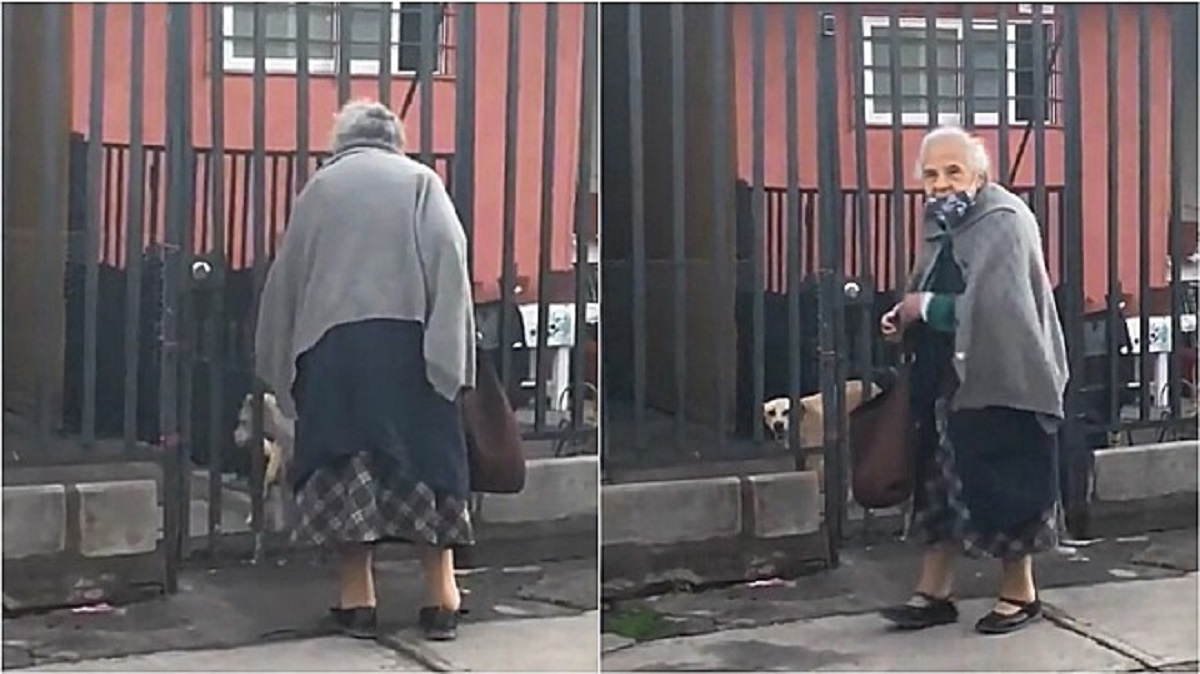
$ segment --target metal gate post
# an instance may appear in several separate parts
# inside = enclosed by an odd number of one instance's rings
[[[844,463],[844,439],[842,417],[844,390],[841,380],[840,354],[838,348],[841,322],[840,316],[844,311],[841,277],[844,258],[841,231],[843,223],[841,215],[842,196],[837,136],[838,130],[837,105],[817,105],[820,266],[819,340],[821,387],[824,410],[825,522],[830,567],[838,566],[847,499]],[[816,39],[817,101],[838,101],[837,76],[836,18],[831,5],[818,5],[815,11]]]
[[[189,144],[190,140],[190,20],[191,4],[169,4],[167,11],[166,141],[168,168],[166,222],[162,248],[162,279],[160,341],[160,438],[164,460],[164,538],[167,554],[166,592],[173,593],[177,588],[177,573],[187,526],[186,514],[189,505],[186,501],[187,457],[183,456],[185,445],[181,441],[178,404],[179,370],[178,315],[183,287],[181,276],[182,243],[192,211]]]
[[[1059,465],[1067,471],[1066,479],[1061,481],[1068,528],[1073,535],[1085,536],[1092,456],[1091,450],[1084,441],[1083,424],[1084,420],[1079,395],[1084,378],[1083,307],[1082,159],[1082,150],[1079,31],[1078,5],[1064,5],[1064,37],[1066,50],[1063,77],[1065,146],[1064,153],[1065,220],[1063,228],[1065,295],[1060,314],[1066,317],[1064,328],[1071,374],[1066,393],[1066,423],[1061,438]]]

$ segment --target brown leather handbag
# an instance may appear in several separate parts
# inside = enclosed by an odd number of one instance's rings
[[[526,466],[521,437],[516,418],[490,355],[482,349],[477,349],[477,366],[476,387],[465,391],[461,398],[461,410],[468,451],[470,482],[472,492],[510,494],[521,492],[525,483]]]
[[[912,495],[915,481],[916,446],[919,439],[910,411],[910,364],[904,363],[899,366],[894,386],[852,411],[849,416],[849,439],[852,464],[852,487],[854,500],[864,508],[875,509],[895,506],[903,502]]]

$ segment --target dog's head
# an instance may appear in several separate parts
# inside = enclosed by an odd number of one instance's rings
[[[767,401],[763,405],[763,421],[765,425],[772,433],[776,440],[782,440],[788,437],[790,425],[790,418],[791,400],[785,396]],[[799,411],[802,418],[806,410],[801,404]]]
[[[249,445],[253,437],[253,413],[254,395],[247,393],[239,410],[237,425],[234,432],[235,445],[243,447]],[[271,433],[270,422],[273,410],[278,406],[274,395],[270,393],[264,393],[263,397],[264,417],[264,429],[266,433]]]

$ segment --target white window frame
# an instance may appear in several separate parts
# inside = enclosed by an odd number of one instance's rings
[[[866,124],[874,126],[891,126],[893,113],[875,112],[875,78],[873,46],[877,28],[887,29],[892,25],[888,17],[867,16],[862,19],[864,83],[863,95]],[[1007,105],[1009,126],[1022,126],[1030,122],[1016,119],[1017,102],[1013,95],[1016,90],[1016,25],[1027,23],[1022,21],[1009,21],[1006,27],[1007,72],[1006,73],[1008,98]],[[961,72],[963,63],[962,44],[964,29],[964,21],[954,18],[938,18],[935,23],[935,29],[952,29],[957,31],[958,46],[957,66]],[[928,112],[914,113],[901,112],[901,122],[902,126],[929,126],[929,116]],[[1000,114],[991,112],[974,112],[974,122],[975,126],[994,126],[1000,123]],[[938,124],[961,124],[963,119],[958,110],[947,112],[938,110]],[[926,19],[907,17],[898,19],[898,27],[925,29]],[[985,19],[972,21],[975,30],[998,30],[998,21]],[[963,93],[961,89],[954,94],[961,99]]]
[[[223,70],[230,73],[254,73],[255,58],[235,55],[233,31],[235,4],[226,3],[222,7],[222,34],[218,38],[222,40]],[[391,2],[391,36],[393,42],[389,49],[392,75],[417,76],[417,71],[400,69],[400,22],[402,2]],[[295,74],[299,73],[298,58],[264,58],[266,74]],[[350,75],[358,76],[379,75],[380,63],[378,58],[366,59],[352,59],[348,61]],[[309,73],[315,75],[336,75],[338,67],[338,57],[332,58],[309,58]],[[446,37],[447,24],[444,19],[439,27],[437,37],[438,45],[433,76],[445,74],[445,50],[442,46]],[[334,28],[335,53],[341,48],[339,27],[335,21]],[[336,6],[343,3],[334,3],[335,19],[339,14]],[[295,10],[297,3],[283,3]]]

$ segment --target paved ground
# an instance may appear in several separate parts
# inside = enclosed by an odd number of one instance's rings
[[[596,671],[598,655],[598,615],[595,559],[587,559],[520,567],[475,569],[459,574],[468,613],[461,628],[458,642],[430,646],[415,633],[416,611],[422,602],[419,568],[415,562],[379,561],[376,566],[382,636],[378,643],[353,641],[324,634],[316,626],[336,595],[331,570],[312,563],[189,570],[180,577],[180,592],[174,597],[91,612],[61,611],[3,619],[3,667],[133,670],[377,670],[444,671],[506,667],[530,671]]]
[[[1122,671],[1151,668],[1196,668],[1198,656],[1196,530],[1152,534],[1120,540],[1087,542],[1041,560],[1038,567],[1049,619],[1020,633],[999,638],[978,636],[971,630],[974,620],[988,610],[998,570],[983,561],[962,564],[959,571],[962,619],[959,624],[912,634],[890,632],[874,611],[906,597],[916,570],[915,550],[891,543],[845,552],[841,568],[809,577],[667,595],[607,605],[604,616],[603,669],[621,671],[684,670],[1037,670]]]
[[[191,651],[171,651],[128,657],[56,664],[32,668],[26,671],[195,671],[199,670],[282,671],[427,671],[425,667],[389,648],[375,643],[334,637],[326,637],[297,641],[226,649]]]
[[[360,671],[454,671],[593,672],[598,669],[598,612],[592,611],[573,616],[480,622],[464,627],[457,642],[435,644],[423,641],[413,629],[383,635],[378,643],[338,637],[319,637],[224,649],[176,650],[140,655],[59,663],[30,668],[26,671]]]

